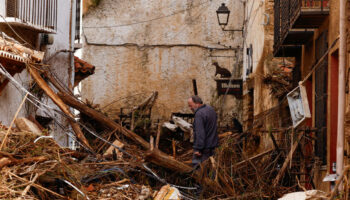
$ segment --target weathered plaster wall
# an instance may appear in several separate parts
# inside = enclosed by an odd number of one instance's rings
[[[55,74],[62,84],[64,84],[68,89],[69,83],[74,83],[74,76],[70,75],[71,61],[74,55],[72,53],[62,52],[59,51],[67,51],[71,50],[70,42],[71,42],[70,38],[74,34],[75,28],[72,29],[72,35],[70,33],[70,25],[71,9],[71,5],[73,5],[73,11],[75,11],[75,0],[66,0],[64,1],[60,1],[58,8],[57,15],[57,31],[54,35],[54,44],[45,46],[40,49],[46,52],[44,62],[50,65],[50,71]],[[57,122],[63,125],[63,130],[57,123],[52,125],[53,133],[56,140],[63,146],[69,146],[69,138],[66,133],[70,132],[74,134],[71,130],[67,119],[59,114],[54,113]],[[48,103],[49,105],[58,109],[52,101],[48,97],[44,97],[43,101]],[[72,21],[72,27],[75,27],[75,17],[73,12]],[[40,111],[36,112],[45,116],[45,114]]]
[[[187,98],[193,94],[192,79],[196,79],[199,94],[205,102],[220,108],[220,99],[216,94],[216,84],[214,80],[215,68],[211,63],[217,61],[219,65],[232,72],[236,54],[234,50],[209,50],[215,48],[227,49],[229,45],[235,48],[242,43],[240,32],[223,32],[218,24],[215,11],[220,6],[219,2],[192,0],[172,1],[168,0],[164,1],[156,0],[144,1],[140,0],[124,1],[101,0],[98,6],[89,10],[83,17],[85,41],[83,48],[83,59],[96,66],[95,74],[82,82],[82,93],[83,99],[88,99],[101,106],[113,117],[118,113],[120,107],[130,107],[138,104],[153,91],[159,91],[159,97],[153,110],[154,118],[169,118],[171,112],[191,112],[187,107]],[[243,18],[243,4],[237,1],[228,3],[228,7],[231,11],[230,22],[227,28],[241,29]],[[240,101],[228,94],[224,108],[226,114],[237,113],[241,109]],[[122,99],[139,93],[138,97]],[[210,55],[219,56],[227,57],[210,57]]]
[[[0,11],[1,15],[5,16],[4,15],[4,14],[6,11],[5,7],[6,8],[5,6],[6,4],[5,5],[6,1],[1,1],[0,4]]]
[[[285,123],[288,123],[289,117],[289,111],[287,105],[283,104],[277,108],[276,106],[279,105],[279,100],[272,94],[270,85],[264,82],[264,77],[274,71],[281,70],[280,66],[287,65],[294,65],[294,60],[290,58],[277,58],[273,56],[274,28],[274,2],[270,0],[264,0],[258,1],[252,0],[248,0],[245,13],[246,25],[246,34],[243,64],[244,89],[243,104],[243,120],[244,130],[253,133],[254,137],[249,138],[253,141],[247,141],[247,151],[253,154],[265,151],[273,147],[272,141],[269,135],[266,131],[272,128],[276,128],[283,127]],[[246,72],[248,65],[248,56],[246,53],[251,44],[253,55],[252,53],[253,72],[247,76]],[[256,142],[259,137],[258,142]]]
[[[9,83],[5,89],[1,92],[0,99],[0,120],[1,124],[3,124],[9,126],[15,114],[25,95],[18,91],[16,87],[13,84]],[[25,85],[28,85],[28,75],[25,71],[21,72],[23,73],[17,74],[15,76],[16,81],[21,82]],[[25,116],[29,108],[25,103],[18,115],[20,117]]]
[[[245,103],[244,114],[245,130],[252,128],[252,124],[248,122],[253,121],[253,117],[258,115],[276,105],[277,101],[270,93],[268,85],[264,84],[263,81],[264,76],[272,70],[280,60],[273,58],[272,50],[273,52],[273,1],[262,1],[248,0],[245,13],[246,25],[246,34],[243,59],[243,76],[245,81],[244,84],[244,100],[251,103]],[[248,60],[247,49],[251,46],[252,48],[252,58],[253,72],[247,76]],[[248,92],[253,92],[253,94],[248,94]]]

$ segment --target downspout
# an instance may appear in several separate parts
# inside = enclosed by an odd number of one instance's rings
[[[338,99],[338,113],[337,136],[337,147],[336,168],[336,172],[338,175],[342,174],[344,165],[344,127],[345,105],[345,83],[346,59],[345,55],[346,51],[346,26],[345,28],[346,18],[345,14],[346,8],[346,0],[339,0],[340,17],[339,26],[340,37],[339,42],[340,42],[339,47],[339,83],[338,90],[339,94]]]
[[[69,59],[68,78],[68,87],[70,91],[74,92],[74,78],[75,74],[74,65],[74,53],[75,25],[76,19],[75,21],[76,15],[76,0],[71,0],[70,13],[69,41],[69,51],[70,49],[69,55]],[[68,138],[68,147],[74,150],[75,150],[75,141],[73,138],[69,137]],[[71,112],[74,113],[74,109],[72,108],[71,107]]]
[[[70,66],[68,70],[69,76],[68,88],[72,91],[73,91],[74,79],[74,71],[75,73],[74,66],[74,48],[75,30],[75,19],[76,15],[75,10],[76,10],[75,5],[76,5],[75,0],[71,0],[70,13],[70,21],[69,40],[69,46],[70,54],[69,58]]]

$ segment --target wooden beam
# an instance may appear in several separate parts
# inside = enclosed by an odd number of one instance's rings
[[[139,144],[145,149],[149,151],[146,154],[146,160],[155,164],[162,167],[181,173],[188,173],[192,172],[193,168],[192,167],[174,159],[174,158],[168,155],[156,148],[149,152],[150,146],[151,145],[140,136],[133,132],[123,127],[118,123],[110,119],[101,113],[87,106],[79,101],[74,97],[70,95],[65,93],[59,92],[58,95],[66,104],[76,109],[99,122],[112,130],[117,130],[124,135],[138,144]],[[208,188],[212,190],[224,192],[226,194],[231,195],[235,194],[233,189],[222,176],[219,175],[219,180],[223,183],[225,187],[222,187],[215,182],[207,178],[201,178],[198,171],[191,175],[198,181],[203,182]]]
[[[149,149],[149,143],[142,138],[142,137],[131,131],[123,127],[118,123],[110,119],[101,113],[92,108],[91,108],[79,101],[73,96],[66,93],[59,92],[58,95],[63,101],[63,102],[72,107],[76,109],[90,117],[93,118],[99,122],[106,127],[112,130],[117,130],[130,139],[141,145],[144,149]]]
[[[140,136],[133,132],[123,127],[118,123],[110,119],[109,118],[98,111],[94,109],[89,107],[83,103],[79,101],[73,96],[66,93],[60,92],[59,91],[58,95],[62,100],[63,102],[72,107],[76,109],[99,122],[107,128],[111,129],[112,130],[117,130],[130,139],[139,144],[143,147],[143,148],[148,150],[150,147],[149,143]]]
[[[45,81],[40,75],[38,71],[32,66],[29,66],[27,69],[38,85],[52,100],[64,113],[70,117],[69,122],[73,129],[77,137],[85,146],[91,150],[93,150],[92,149],[84,135],[79,125],[79,124],[72,120],[73,118],[74,120],[74,115],[70,112],[69,108],[59,97],[48,85]]]
[[[298,136],[291,149],[287,157],[286,158],[282,167],[278,173],[274,181],[273,182],[273,187],[276,187],[280,180],[283,176],[286,170],[288,165],[292,158],[292,156],[294,153],[303,135],[303,132],[299,132],[301,133],[298,133]]]
[[[257,159],[272,152],[273,150],[274,149],[269,149],[271,150],[268,150],[262,153],[256,155],[240,162],[233,165],[235,166],[232,167],[237,167],[247,162],[249,162]]]

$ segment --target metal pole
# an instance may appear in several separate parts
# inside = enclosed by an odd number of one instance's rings
[[[337,148],[336,167],[336,171],[338,175],[342,174],[344,165],[344,127],[345,105],[345,77],[346,59],[345,55],[346,51],[346,26],[345,28],[346,19],[345,12],[346,0],[339,0],[340,17],[339,28],[340,33],[339,56],[339,86],[338,90],[339,94],[338,99],[338,113],[337,136]]]

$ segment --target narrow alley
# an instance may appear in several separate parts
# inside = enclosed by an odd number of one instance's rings
[[[349,92],[350,60],[350,1],[345,0],[104,0],[0,0],[0,199],[74,199],[127,200],[262,199],[299,200],[350,199],[350,172],[350,96]]]

